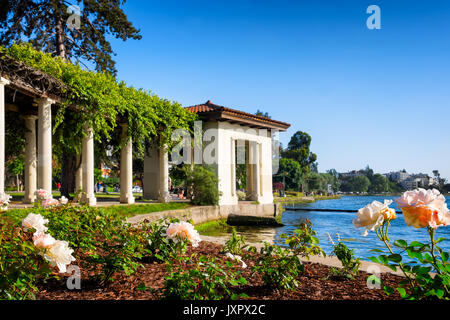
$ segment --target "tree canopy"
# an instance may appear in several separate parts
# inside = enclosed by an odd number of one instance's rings
[[[317,160],[317,155],[310,151],[311,137],[310,135],[306,133],[301,131],[297,131],[291,138],[286,149],[282,153],[282,157],[292,159],[298,162],[301,167],[303,172],[309,172],[313,163]]]
[[[128,19],[122,8],[125,1],[107,0],[98,1],[94,0],[76,0],[76,5],[66,1],[44,0],[16,0],[14,1],[3,1],[0,13],[0,43],[7,46],[29,38],[36,49],[55,55],[67,60],[74,58],[79,61],[84,60],[94,63],[96,70],[103,70],[116,74],[115,63],[111,57],[114,53],[108,40],[108,35],[124,41],[128,39],[140,39],[141,35]]]

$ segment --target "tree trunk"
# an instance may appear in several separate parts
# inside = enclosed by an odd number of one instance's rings
[[[60,188],[61,195],[69,199],[73,199],[69,194],[75,192],[75,173],[77,168],[76,159],[76,155],[72,153],[65,152],[62,157],[61,180],[61,190]]]
[[[66,50],[64,40],[65,39],[64,32],[64,27],[62,18],[58,18],[55,29],[56,37],[56,45],[57,55],[63,59],[65,61],[67,57],[66,54]]]

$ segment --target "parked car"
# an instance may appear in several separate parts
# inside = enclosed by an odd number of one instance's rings
[[[143,189],[142,191],[142,188],[136,185],[137,186],[133,186],[132,191],[134,193],[142,193]]]

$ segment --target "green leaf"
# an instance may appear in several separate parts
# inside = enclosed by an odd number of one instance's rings
[[[402,248],[406,248],[407,246],[407,242],[405,240],[399,239],[400,240],[396,240],[394,243],[395,246]]]
[[[384,286],[384,290],[386,294],[387,295],[389,296],[390,295],[394,292],[394,288],[388,286]]]
[[[397,291],[401,294],[399,295],[403,298],[406,298],[407,296],[406,290],[403,288],[399,287],[398,289],[397,287]]]
[[[412,241],[409,246],[412,247],[420,247],[420,248],[426,245],[422,243],[417,241]]]
[[[408,256],[413,259],[419,259],[417,260],[422,261],[423,259],[422,254],[419,252],[412,250],[409,248],[408,247],[407,252]]]
[[[388,263],[388,257],[385,255],[380,255],[378,258],[379,260],[382,264],[387,265]]]
[[[402,256],[399,254],[392,254],[388,256],[388,259],[391,261],[398,263],[402,261]]]

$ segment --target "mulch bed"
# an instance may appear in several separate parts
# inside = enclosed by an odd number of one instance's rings
[[[242,269],[243,275],[247,280],[248,284],[237,288],[238,292],[244,292],[250,297],[245,299],[272,300],[398,300],[401,296],[396,292],[388,297],[382,289],[369,289],[366,283],[368,274],[362,271],[354,280],[332,277],[325,279],[329,275],[330,267],[315,263],[305,262],[305,272],[298,278],[300,285],[295,291],[285,290],[276,291],[272,288],[265,286],[259,275],[250,276],[253,261],[249,261],[244,259],[248,266],[246,269]],[[40,292],[35,295],[38,300],[155,300],[162,299],[162,290],[164,286],[164,279],[167,274],[165,263],[147,261],[143,261],[144,268],[140,268],[136,273],[128,276],[123,272],[118,272],[114,274],[115,281],[107,286],[102,286],[89,280],[81,268],[82,279],[81,284],[81,290],[69,290],[66,286],[67,275],[59,280],[54,279],[44,284],[39,285]],[[222,261],[227,259],[222,252],[222,246],[208,242],[201,242],[197,248],[189,247],[186,254],[190,256],[193,252],[199,255],[214,256]],[[383,273],[381,277],[383,282],[395,288],[403,278],[392,274]],[[151,289],[141,290],[144,286]]]

